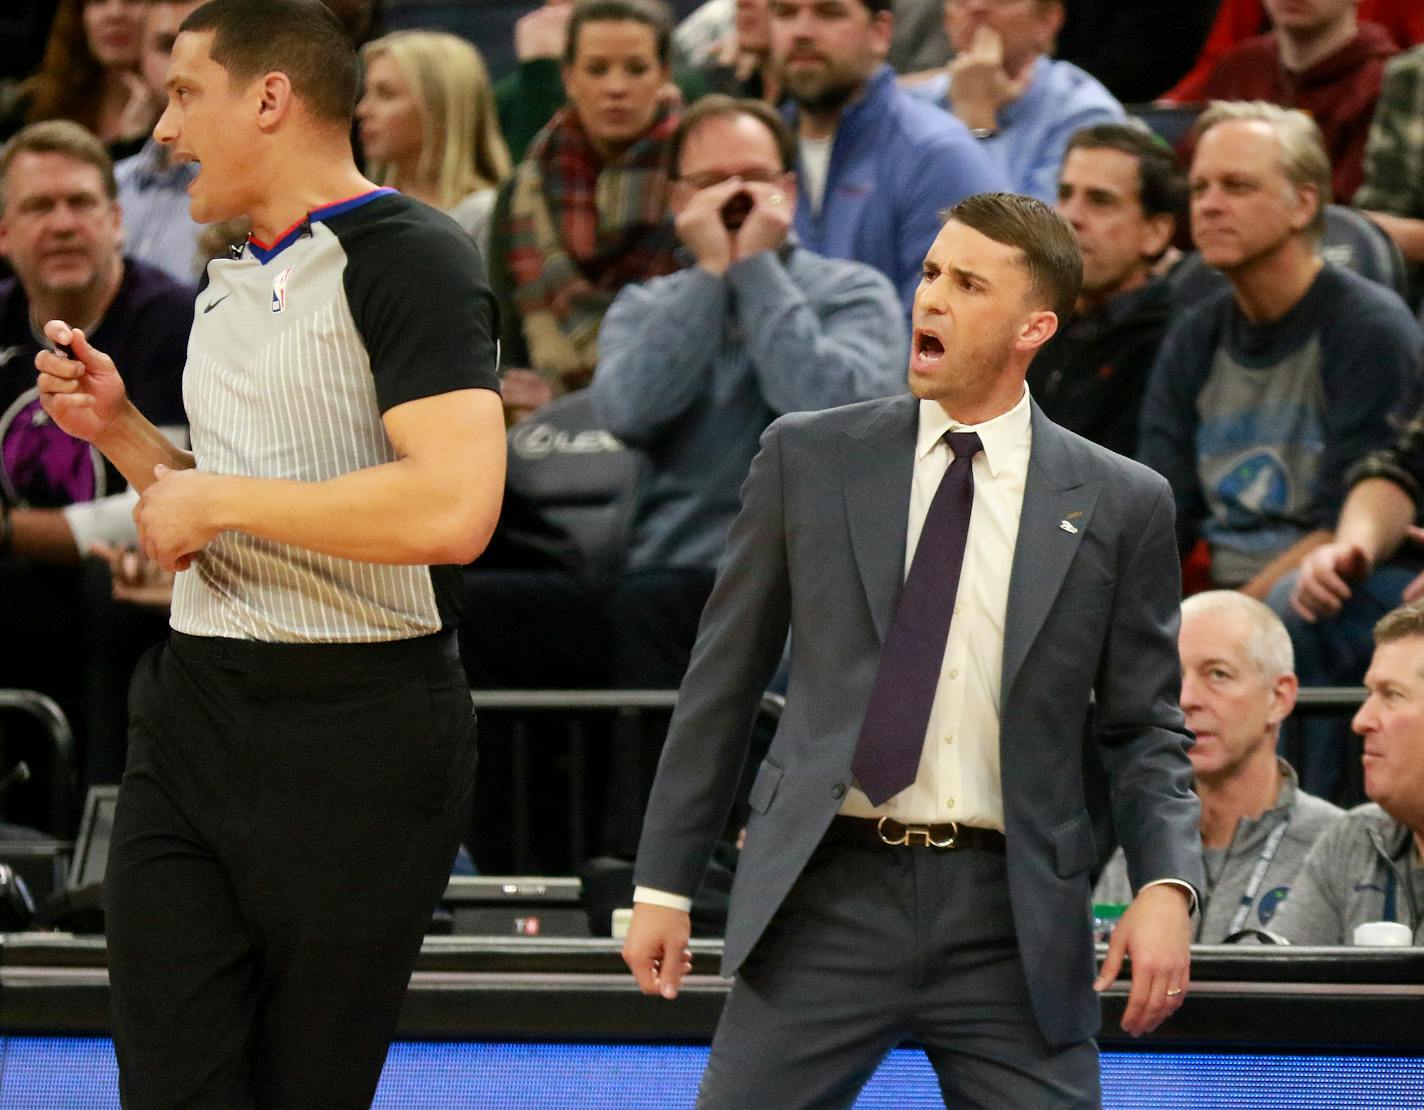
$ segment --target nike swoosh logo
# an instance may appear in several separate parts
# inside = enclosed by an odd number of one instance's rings
[[[230,296],[232,294],[228,293],[217,299],[209,303],[204,309],[204,314],[210,312]]]

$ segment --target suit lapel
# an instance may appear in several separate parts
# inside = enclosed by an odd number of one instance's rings
[[[903,582],[906,535],[917,428],[918,402],[912,397],[903,397],[878,410],[863,430],[849,431],[840,440],[839,462],[851,546],[877,634],[883,644]]]
[[[1009,697],[1022,664],[1060,590],[1079,543],[1088,528],[1101,487],[1099,482],[1084,482],[1067,447],[1066,434],[1043,415],[1035,404],[1032,413],[1032,446],[1011,575],[1005,620],[1003,668],[1001,690],[1001,714],[1006,712]]]

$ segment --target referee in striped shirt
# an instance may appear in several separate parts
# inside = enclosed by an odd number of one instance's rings
[[[153,134],[199,170],[189,192],[198,223],[248,215],[254,231],[240,250],[209,264],[200,287],[183,383],[194,451],[179,452],[127,401],[121,371],[66,321],[49,321],[47,339],[70,350],[37,356],[43,406],[65,430],[96,445],[142,493],[135,513],[144,550],[177,574],[170,641],[139,663],[130,698],[130,749],[116,814],[105,888],[115,1036],[125,1106],[368,1106],[430,914],[444,886],[473,793],[474,725],[455,640],[455,568],[481,553],[498,517],[506,457],[496,370],[496,312],[472,241],[447,217],[361,177],[348,138],[358,80],[356,60],[338,22],[318,0],[213,0],[187,18],[173,48],[166,109]]]

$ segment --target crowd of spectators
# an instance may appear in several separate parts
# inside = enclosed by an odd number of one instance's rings
[[[368,177],[446,212],[479,246],[500,311],[502,379],[511,440],[551,473],[595,475],[597,453],[626,453],[604,490],[578,483],[578,513],[601,515],[595,556],[550,559],[550,551],[589,542],[555,508],[559,488],[524,489],[511,469],[509,527],[465,574],[468,672],[478,686],[674,688],[681,677],[760,435],[775,417],[904,391],[910,304],[942,212],[972,193],[1015,190],[1054,203],[1080,240],[1085,282],[1074,312],[1029,369],[1029,392],[1050,417],[1081,435],[1150,464],[1171,482],[1187,581],[1210,591],[1183,603],[1181,701],[1191,727],[1209,878],[1197,937],[1348,941],[1354,923],[1391,918],[1424,930],[1418,844],[1424,842],[1424,715],[1399,708],[1424,680],[1424,617],[1391,612],[1423,596],[1424,406],[1419,276],[1424,259],[1424,15],[1408,0],[716,0],[553,0],[530,4],[498,42],[461,37],[426,4],[427,26],[408,25],[373,0],[330,0],[360,48],[365,79],[352,135]],[[196,169],[149,135],[166,98],[165,66],[180,25],[201,0],[26,0],[0,19],[0,249],[7,275],[0,282],[0,684],[52,695],[76,725],[84,784],[114,781],[123,766],[123,684],[137,654],[160,635],[170,582],[135,554],[129,499],[112,467],[50,425],[36,403],[33,364],[44,319],[69,319],[124,366],[134,403],[176,440],[185,436],[181,379],[189,324],[206,262],[243,238],[245,228],[194,224],[185,193]],[[1352,724],[1306,716],[1287,745],[1298,687],[1359,685],[1369,669],[1369,699]],[[1331,236],[1339,225],[1397,264],[1396,279],[1370,270]],[[1344,868],[1395,892],[1383,908],[1334,889]],[[1132,883],[1118,858],[1106,862],[1099,900],[1128,902]],[[607,806],[640,811],[636,784],[617,783]]]

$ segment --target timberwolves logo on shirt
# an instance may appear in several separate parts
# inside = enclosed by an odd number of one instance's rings
[[[1217,493],[1228,508],[1229,518],[1238,507],[1249,515],[1248,522],[1256,520],[1263,516],[1270,517],[1282,515],[1290,505],[1290,475],[1278,453],[1269,449],[1257,449],[1238,458],[1225,472],[1217,483]]]
[[[272,286],[271,307],[271,313],[276,314],[284,312],[287,306],[287,287],[290,276],[294,269],[289,266],[274,277]]]
[[[1257,906],[1258,917],[1262,925],[1267,925],[1281,904],[1289,894],[1290,886],[1280,886],[1269,891],[1262,895],[1258,901]]]
[[[98,453],[88,444],[70,436],[56,425],[42,409],[37,389],[32,388],[19,396],[0,416],[0,482],[11,505],[56,508],[105,496],[105,471]]]

